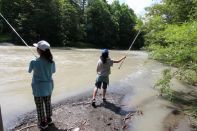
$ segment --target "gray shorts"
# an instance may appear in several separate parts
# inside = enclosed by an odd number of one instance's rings
[[[95,85],[98,89],[101,89],[101,85],[103,89],[107,89],[107,85],[109,85],[105,82],[96,82]]]
[[[100,89],[102,85],[102,87],[103,89],[107,89],[107,85],[109,84],[109,76],[100,76],[98,75],[96,79],[96,81],[95,86]]]

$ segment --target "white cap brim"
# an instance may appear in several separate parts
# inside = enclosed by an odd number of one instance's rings
[[[50,44],[47,42],[43,40],[41,41],[37,42],[39,43],[34,43],[33,46],[39,48],[41,50],[46,51],[46,49],[50,49]]]
[[[33,46],[38,47],[38,44],[36,43],[34,43]]]

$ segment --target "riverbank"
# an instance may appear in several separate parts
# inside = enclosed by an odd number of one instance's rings
[[[138,88],[142,88],[144,93],[137,93],[133,95],[127,93],[127,89],[123,92],[117,90],[109,90],[107,97],[107,101],[105,104],[102,100],[102,93],[100,89],[97,98],[96,108],[91,106],[91,97],[92,92],[90,91],[68,98],[62,101],[57,104],[53,105],[53,118],[54,124],[46,129],[48,131],[63,131],[75,129],[79,129],[83,131],[118,131],[144,131],[148,129],[152,131],[193,131],[191,123],[191,117],[185,114],[181,109],[181,105],[175,105],[166,100],[164,96],[160,96],[158,90],[153,88],[145,89],[142,87]],[[25,118],[20,120],[20,124],[11,130],[18,131],[37,131],[41,130],[37,126],[37,122],[35,110],[34,112],[28,113]],[[193,95],[194,91],[192,92],[191,88],[187,89],[182,84],[174,82],[177,87],[179,87],[179,91],[186,91],[186,92],[190,90],[189,94]],[[136,83],[140,86],[137,80]],[[128,105],[128,102],[133,103]],[[142,92],[142,90],[139,91]],[[132,98],[132,100],[129,99]]]
[[[82,93],[81,95],[69,98],[53,106],[53,117],[54,124],[46,129],[46,130],[53,131],[62,131],[79,127],[81,130],[98,131],[108,131],[117,130],[119,131],[124,130],[129,127],[126,123],[127,119],[130,119],[135,112],[127,112],[121,109],[121,101],[124,96],[124,94],[120,94],[112,92],[107,93],[107,102],[102,102],[102,97],[100,93],[98,94],[98,98],[96,104],[96,108],[92,107],[91,104],[91,93],[93,92]],[[36,114],[35,111],[26,116],[22,121],[20,125],[16,126],[17,127],[11,130],[17,130],[19,131],[28,129],[30,131],[39,131],[39,128],[37,126]]]
[[[48,127],[45,131],[68,131],[66,130],[76,131],[79,129],[82,131],[136,131],[148,129],[162,131],[193,131],[189,122],[190,118],[183,112],[179,110],[178,105],[176,106],[171,104],[165,100],[160,96],[155,95],[147,98],[145,101],[141,101],[141,105],[136,106],[132,109],[125,109],[124,106],[125,106],[124,99],[128,99],[124,92],[120,93],[114,92],[110,90],[107,95],[107,102],[102,102],[102,95],[101,89],[97,97],[96,108],[91,106],[91,92],[82,93],[79,95],[68,98],[64,100],[57,104],[53,105],[53,120],[54,124]],[[27,114],[15,128],[10,130],[17,131],[41,131],[37,126],[36,112],[34,111]],[[132,100],[134,104],[137,100]]]

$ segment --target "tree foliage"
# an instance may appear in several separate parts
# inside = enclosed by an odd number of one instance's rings
[[[186,104],[191,101],[186,101],[182,98],[176,96],[176,91],[173,91],[170,86],[170,82],[172,78],[176,78],[196,87],[197,83],[197,24],[197,9],[196,0],[162,0],[162,2],[146,9],[148,12],[146,16],[146,21],[144,31],[146,32],[145,39],[145,43],[148,49],[151,53],[151,57],[169,65],[177,67],[176,69],[170,70],[172,69],[167,69],[163,71],[163,76],[156,84],[156,86],[160,87],[161,93],[171,100],[175,102],[175,101],[179,102],[184,100]],[[188,113],[196,119],[197,114],[196,109],[196,103],[191,102],[187,110],[187,114]]]
[[[147,8],[148,12],[147,14],[148,22],[146,23],[145,30],[146,34],[145,36],[146,42],[145,42],[151,52],[153,58],[174,66],[181,68],[181,71],[176,75],[181,77],[180,78],[193,85],[197,84],[197,47],[197,31],[196,12],[197,14],[196,5],[196,0],[183,0],[179,1],[175,0],[172,1],[168,0],[163,0],[161,4],[157,4],[152,7]]]
[[[94,47],[107,48],[119,48],[124,49],[128,48],[135,35],[137,31],[134,27],[136,24],[137,19],[132,9],[130,9],[127,5],[123,4],[122,5],[116,0],[110,5],[104,0],[35,0],[1,0],[1,12],[16,29],[27,42],[30,43],[43,39],[45,39],[50,42],[54,46],[77,46],[79,41],[87,43],[91,43]],[[12,36],[14,43],[19,43],[18,39],[10,30],[8,26],[4,24],[2,33],[12,34]],[[141,35],[138,40],[134,46],[139,49],[143,46],[143,40]]]

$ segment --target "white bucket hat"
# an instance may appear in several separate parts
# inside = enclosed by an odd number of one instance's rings
[[[34,43],[33,45],[38,48],[44,51],[47,49],[50,49],[50,45],[47,41],[43,40],[39,41],[38,43]]]

